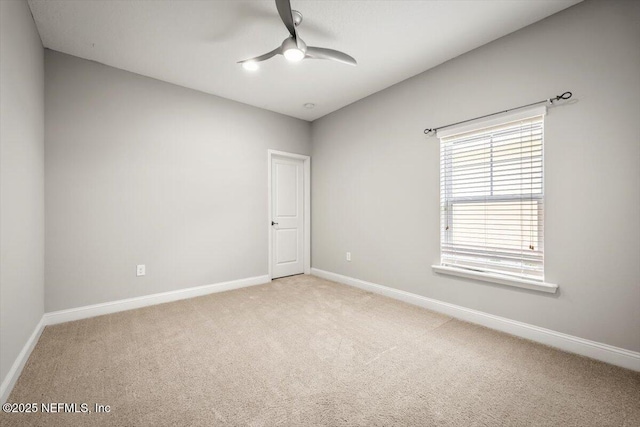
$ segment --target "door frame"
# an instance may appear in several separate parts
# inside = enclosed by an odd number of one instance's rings
[[[311,253],[310,230],[311,223],[310,210],[310,178],[311,180],[310,167],[311,158],[310,156],[269,149],[267,150],[268,172],[267,182],[268,188],[268,210],[267,214],[268,242],[268,275],[270,280],[272,279],[273,235],[273,226],[271,225],[272,217],[272,160],[275,156],[303,161],[304,177],[304,186],[303,190],[304,196],[304,227],[303,236],[304,242],[303,246],[304,258],[303,262],[304,270],[304,274],[310,274],[311,270],[310,264]]]

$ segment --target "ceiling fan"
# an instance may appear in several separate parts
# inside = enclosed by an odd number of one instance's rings
[[[331,60],[354,66],[357,65],[356,59],[342,52],[336,50],[309,46],[298,36],[296,28],[301,24],[303,18],[300,12],[291,9],[290,0],[275,0],[276,6],[279,14],[285,26],[291,35],[285,39],[279,47],[265,54],[237,62],[250,71],[258,69],[258,63],[271,58],[276,55],[282,55],[288,60],[292,62],[297,62],[306,59],[322,59]]]

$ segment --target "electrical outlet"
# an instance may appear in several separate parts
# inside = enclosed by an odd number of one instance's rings
[[[350,262],[351,260],[351,252],[346,252],[346,260]]]
[[[139,276],[145,276],[146,272],[146,268],[145,265],[137,265],[136,270],[136,275]]]

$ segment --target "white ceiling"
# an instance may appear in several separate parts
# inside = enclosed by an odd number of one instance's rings
[[[277,13],[274,1],[130,0],[28,0],[45,47],[129,71],[310,121],[321,117],[342,107],[575,4],[581,0],[540,0],[518,1],[493,0],[443,1],[321,1],[291,0],[292,7],[303,14],[304,20],[298,29],[300,37],[309,45],[341,50],[358,59],[358,67],[322,60],[306,60],[299,63],[289,63],[280,55],[262,63],[259,72],[242,70],[237,61],[265,53],[278,46],[288,34]],[[306,103],[315,103],[316,107],[310,111],[302,106]]]

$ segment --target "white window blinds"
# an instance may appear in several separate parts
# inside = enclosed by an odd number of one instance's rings
[[[537,109],[529,114],[520,113],[489,122],[483,122],[483,128],[465,126],[438,134],[441,144],[441,263],[445,265],[533,280],[544,281],[543,256],[543,198],[543,138],[544,110]]]

